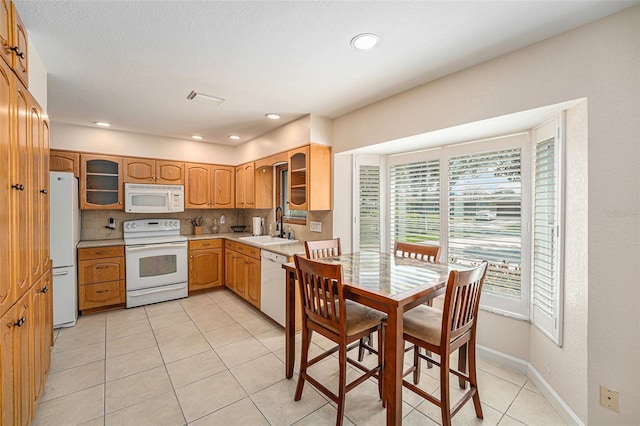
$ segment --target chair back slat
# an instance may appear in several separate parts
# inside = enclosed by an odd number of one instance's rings
[[[340,318],[346,315],[346,309],[343,296],[342,277],[342,266],[325,264],[306,259],[296,255],[294,258],[297,271],[299,289],[303,299],[304,313],[310,320],[327,327],[335,329],[341,329]]]
[[[439,260],[441,248],[439,245],[428,245],[403,242],[395,242],[394,255],[400,257],[405,257],[414,258],[427,261],[438,262]]]
[[[487,262],[483,261],[479,266],[469,270],[463,271],[452,271],[450,274],[445,296],[443,316],[442,340],[452,342],[471,330],[477,319],[480,298],[482,287],[486,273],[487,266]]]
[[[328,257],[341,256],[340,238],[325,240],[309,241],[305,241],[305,247],[306,255],[308,259],[316,259]]]

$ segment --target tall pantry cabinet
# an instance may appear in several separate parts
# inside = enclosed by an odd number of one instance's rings
[[[31,423],[49,370],[52,339],[52,307],[51,262],[49,252],[49,123],[46,115],[28,91],[28,76],[27,35],[13,4],[8,0],[0,0],[0,105],[0,219],[0,320],[0,425],[26,425]]]

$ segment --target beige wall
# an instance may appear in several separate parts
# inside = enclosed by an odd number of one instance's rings
[[[310,114],[306,116],[280,127],[264,135],[258,137],[241,145],[236,148],[236,154],[239,161],[235,164],[239,164],[275,154],[310,143],[310,139],[311,119]]]
[[[237,159],[235,147],[188,140],[182,140],[88,127],[84,127],[53,122],[51,128],[51,148],[58,149],[93,152],[124,156],[134,156],[147,157],[180,161],[199,162],[229,165],[236,165],[241,163]]]
[[[567,217],[567,236],[576,250],[567,251],[568,273],[586,267],[589,273],[585,279],[567,278],[568,286],[575,294],[564,294],[568,302],[582,308],[574,314],[568,304],[565,334],[575,327],[583,336],[562,348],[546,351],[536,331],[531,332],[531,359],[540,366],[543,361],[555,371],[551,374],[543,368],[538,370],[548,382],[556,385],[558,394],[583,421],[592,424],[637,424],[640,420],[640,386],[638,362],[640,358],[640,310],[637,306],[640,296],[638,255],[640,248],[639,192],[640,126],[640,6],[618,14],[379,102],[334,120],[333,149],[338,153],[382,142],[580,98],[588,98],[588,157],[593,159],[586,171],[586,164],[576,165],[575,172],[586,174],[585,184],[570,206],[582,203],[580,210]],[[620,414],[599,406],[598,387],[601,383],[621,392]],[[575,390],[584,386],[584,327],[587,327],[587,395]],[[334,221],[352,218],[335,210]],[[577,156],[584,162],[586,158],[578,146]],[[588,292],[588,316],[584,309]],[[334,223],[336,230],[342,225]]]

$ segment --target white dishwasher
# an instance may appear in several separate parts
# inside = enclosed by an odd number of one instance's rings
[[[284,327],[285,325],[285,272],[281,265],[289,262],[287,256],[261,249],[261,311]]]

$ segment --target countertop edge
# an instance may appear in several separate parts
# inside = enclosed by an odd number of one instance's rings
[[[304,242],[300,242],[288,244],[280,244],[265,246],[261,244],[255,243],[239,239],[243,237],[251,236],[251,233],[224,233],[220,234],[183,235],[190,241],[213,239],[223,239],[247,245],[275,253],[291,257],[296,254],[305,254]],[[83,240],[78,243],[77,248],[85,248],[102,247],[124,245],[125,243],[124,239],[103,239],[101,240]]]

